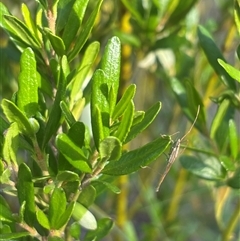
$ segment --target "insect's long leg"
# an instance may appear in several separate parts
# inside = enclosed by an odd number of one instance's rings
[[[200,107],[199,105],[197,111],[196,116],[192,124],[189,129],[185,134],[180,140],[181,141],[190,133],[196,122],[200,111]]]

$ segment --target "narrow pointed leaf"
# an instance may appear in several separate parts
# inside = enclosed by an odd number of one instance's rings
[[[41,226],[48,230],[50,230],[50,224],[47,216],[42,210],[38,209],[36,213],[36,216],[38,221]]]
[[[105,167],[102,172],[103,173],[108,175],[112,175],[116,176],[129,174],[136,171],[141,168],[146,166],[156,159],[164,152],[171,142],[171,141],[170,137],[166,136],[167,137],[160,137],[155,140],[152,142],[147,144],[142,147],[129,152],[123,154],[119,160],[115,162],[111,162],[107,165]]]
[[[87,207],[91,206],[94,202],[96,198],[96,190],[92,185],[88,185],[90,186],[85,187],[82,191],[79,196],[78,201],[80,203],[84,206]]]
[[[1,105],[3,109],[3,111],[9,122],[16,122],[18,125],[20,133],[21,132],[24,134],[29,135],[31,138],[35,133],[28,120],[21,110],[12,102],[8,100],[4,99],[3,98]]]
[[[82,30],[78,36],[77,40],[76,38],[76,43],[73,49],[69,54],[68,57],[70,63],[80,51],[84,45],[88,38],[94,25],[96,19],[102,3],[104,1],[102,0],[98,0],[98,1],[94,9],[89,18],[84,26],[83,30]]]
[[[114,225],[114,221],[112,219],[108,218],[103,218],[97,222],[97,229],[95,230],[90,230],[87,234],[85,238],[85,241],[100,240],[101,240],[109,233],[113,226]]]
[[[222,122],[222,120],[223,120],[226,113],[229,107],[230,103],[231,102],[227,99],[225,99],[220,105],[214,118],[212,122],[210,133],[211,138],[214,138],[218,128],[221,126]]]
[[[23,3],[21,6],[22,14],[26,25],[31,32],[34,36],[38,36],[36,35],[38,31],[34,22],[33,22],[31,14],[26,4]]]
[[[239,141],[237,131],[237,127],[234,121],[233,120],[229,120],[229,140],[230,144],[231,156],[235,159],[236,159],[239,152]]]
[[[82,87],[83,82],[85,81],[87,76],[93,65],[98,54],[100,46],[99,42],[92,42],[87,48],[84,54],[83,58],[79,67],[76,74],[73,79],[71,93],[71,101],[73,102],[77,100],[83,96],[79,96],[79,91]]]
[[[11,222],[15,221],[14,217],[12,216],[12,212],[9,207],[5,199],[0,195],[0,221],[3,222]]]
[[[237,0],[233,1],[235,2],[234,9],[234,17],[238,32],[239,35],[240,33],[240,2]]]
[[[75,206],[75,202],[71,202],[67,207],[65,211],[60,218],[56,226],[56,229],[60,229],[61,228],[67,224],[71,217]]]
[[[111,191],[116,194],[119,194],[121,191],[119,188],[111,183],[100,180],[95,180],[94,179],[93,184],[95,183],[99,183],[104,185],[105,186]]]
[[[24,112],[27,117],[30,117],[34,115],[38,110],[38,84],[35,55],[31,48],[27,48],[22,54],[21,56],[20,63],[20,73],[18,78],[19,80],[19,88],[17,96],[17,103],[19,108]]]
[[[103,71],[99,69],[94,73],[94,75],[92,81],[92,85],[91,106],[91,119],[93,135],[96,147],[98,148],[99,146],[99,142],[109,135],[109,113],[108,92],[108,86],[106,82],[106,77]]]
[[[240,189],[240,168],[237,168],[233,176],[227,180],[227,185],[235,189]]]
[[[88,173],[92,172],[91,171],[91,168],[89,164],[87,163],[87,159],[84,153],[79,147],[74,144],[66,134],[62,133],[63,134],[59,134],[56,139],[56,143],[57,147],[59,150],[71,165],[83,172]]]
[[[234,79],[233,80],[226,71],[226,70],[221,67],[218,63],[218,59],[222,59],[224,62],[225,60],[221,52],[214,42],[208,31],[204,28],[205,27],[200,26],[198,28],[198,35],[201,47],[202,47],[207,58],[209,62],[214,69],[216,73],[220,76],[224,84],[234,91],[236,90],[236,85]]]
[[[70,111],[65,101],[61,101],[60,104],[61,109],[64,116],[66,120],[69,125],[69,126],[73,126],[76,121],[74,117]]]
[[[119,102],[117,104],[115,108],[113,113],[112,118],[113,121],[120,117],[124,112],[129,104],[129,103],[133,98],[135,94],[136,90],[136,86],[135,84],[131,84],[126,90],[123,95]]]
[[[235,68],[232,66],[223,61],[224,60],[218,59],[218,63],[222,66],[231,77],[237,81],[240,82],[240,71]]]
[[[220,163],[215,157],[207,158],[203,161],[193,156],[188,156],[184,155],[179,158],[179,160],[184,168],[194,174],[205,179],[212,180],[220,180],[224,178],[224,173],[222,172],[222,168]]]
[[[124,142],[131,128],[133,120],[134,110],[134,105],[133,101],[130,101],[130,102],[124,113],[117,131],[114,135],[115,136],[122,142]]]
[[[52,33],[49,29],[45,28],[44,29],[45,33],[46,32],[49,39],[54,50],[58,56],[63,56],[65,53],[65,46],[63,40],[59,37]]]
[[[66,84],[67,79],[65,75],[65,71],[64,68],[65,68],[66,56],[63,56],[61,64],[60,78],[59,82],[56,96],[55,101],[48,120],[45,131],[46,135],[45,133],[43,144],[43,147],[46,147],[45,146],[53,134],[57,131],[61,117],[62,111],[61,113],[60,102],[64,99],[65,95],[66,89],[67,82]]]
[[[77,180],[79,180],[79,176],[75,173],[70,171],[61,171],[63,172],[59,172],[56,178],[58,181],[69,182]]]
[[[86,129],[84,124],[81,122],[75,122],[71,127],[69,130],[68,135],[69,137],[74,143],[76,145],[80,148],[82,148],[84,144],[85,138],[85,133]]]
[[[53,192],[50,200],[48,218],[50,223],[50,227],[53,229],[57,229],[57,227],[58,223],[66,208],[67,200],[66,202],[66,197],[63,189],[59,188],[56,187]]]
[[[125,143],[129,142],[131,140],[148,127],[153,121],[155,119],[161,108],[161,104],[162,103],[158,102],[155,104],[147,111],[146,112],[142,121],[137,124],[133,126],[132,127],[125,141]]]
[[[18,124],[15,122],[11,124],[9,128],[8,128],[3,147],[3,156],[5,161],[9,164],[13,161],[16,165],[17,163],[17,159],[16,154],[18,149],[19,143],[18,145],[19,139],[18,137],[19,133]]]
[[[89,1],[87,0],[76,0],[74,3],[72,10],[69,16],[63,32],[62,39],[63,39],[66,46],[66,49],[69,49],[70,46],[77,33],[80,28],[85,12],[87,6]]]
[[[101,142],[100,141],[99,151],[99,155],[100,153],[101,160],[108,161],[106,160],[113,161],[117,160],[120,158],[122,150],[122,145],[119,139],[115,137],[111,136],[110,136],[106,138]]]
[[[34,188],[32,180],[32,176],[31,171],[28,166],[24,163],[22,163],[19,168],[17,185],[18,197],[20,204],[22,204],[25,200],[26,202],[26,203],[24,215],[24,219],[26,223],[32,227],[34,225],[35,219],[35,203],[34,198],[35,200],[34,192]]]
[[[106,80],[104,81],[108,84],[108,89],[109,91],[111,87],[113,91],[113,95],[111,101],[111,102],[113,102],[108,104],[112,107],[110,110],[110,115],[112,115],[112,113],[116,104],[118,92],[119,84],[120,69],[121,53],[121,45],[120,40],[116,37],[112,37],[108,42],[105,48],[103,56],[101,62],[101,69],[104,71]]]
[[[13,16],[9,15],[4,15],[6,26],[7,24],[7,30],[9,30],[11,36],[12,34],[13,38],[16,36],[18,37],[18,42],[19,40],[23,43],[26,44],[26,47],[31,46],[32,46],[35,48],[41,48],[41,46],[38,40],[31,32],[25,24],[17,18]]]
[[[16,233],[6,233],[0,234],[0,240],[6,241],[7,240],[13,240],[23,237],[29,236],[31,234],[28,232],[18,232]]]

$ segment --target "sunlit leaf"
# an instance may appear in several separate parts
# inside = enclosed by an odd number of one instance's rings
[[[128,152],[123,154],[119,160],[115,162],[111,162],[107,165],[105,167],[102,172],[103,173],[109,175],[117,175],[115,176],[129,174],[138,170],[148,165],[153,161],[155,160],[164,152],[171,142],[170,137],[166,136],[167,137],[160,137],[153,141],[137,149]]]

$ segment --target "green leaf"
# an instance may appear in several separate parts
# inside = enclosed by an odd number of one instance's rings
[[[165,137],[160,137],[155,140],[154,141],[147,144],[142,147],[129,152],[123,154],[119,160],[115,162],[111,162],[107,165],[105,167],[102,172],[103,173],[109,175],[115,175],[117,176],[122,175],[129,174],[136,171],[141,168],[146,166],[156,159],[164,152],[171,142],[171,140],[169,136],[163,136]]]
[[[80,236],[81,233],[80,226],[78,223],[79,222],[73,222],[75,223],[71,224],[69,231],[70,235],[76,240],[78,240]]]
[[[235,171],[236,168],[235,167],[234,163],[231,159],[230,157],[226,156],[220,156],[220,160],[223,167],[228,171]]]
[[[31,14],[26,4],[22,3],[21,8],[23,17],[26,25],[31,32],[34,36],[39,36],[37,35],[38,31],[35,24],[32,19]]]
[[[201,47],[202,47],[207,58],[209,62],[214,69],[216,73],[220,76],[224,84],[234,91],[236,91],[236,85],[234,79],[233,80],[226,71],[226,70],[221,67],[218,62],[218,59],[225,61],[225,60],[221,52],[214,42],[208,31],[204,28],[205,27],[200,26],[198,28],[198,35]]]
[[[41,48],[41,45],[39,41],[31,32],[25,24],[17,18],[13,16],[9,15],[4,15],[4,17],[7,28],[6,30],[8,31],[13,38],[25,45],[25,47],[31,46],[35,48]]]
[[[128,10],[133,16],[136,20],[140,26],[144,26],[145,25],[144,22],[143,16],[141,14],[142,10],[143,11],[141,7],[140,9],[140,3],[139,5],[138,1],[131,2],[127,0],[122,0],[122,2]]]
[[[76,36],[81,24],[89,1],[87,0],[77,0],[75,1],[69,16],[63,32],[62,38],[64,41],[67,50],[69,49],[72,42],[75,37]]]
[[[58,188],[56,187],[53,192],[50,200],[48,217],[51,229],[58,229],[58,224],[60,219],[64,212],[66,208],[67,200],[66,202],[66,197],[63,189],[62,188]]]
[[[0,178],[0,183],[4,184],[5,182],[5,184],[9,184],[11,173],[12,172],[8,169],[6,169],[1,173]]]
[[[47,1],[48,0],[35,0],[40,3],[45,10],[47,10],[47,4],[48,6]]]
[[[9,207],[7,202],[2,196],[1,194],[0,197],[0,221],[3,222],[14,222],[15,220],[12,214],[12,212]]]
[[[90,16],[84,25],[82,30],[79,34],[76,40],[76,43],[72,51],[69,53],[68,58],[69,62],[71,62],[76,56],[80,51],[84,45],[88,38],[94,25],[96,19],[102,3],[104,1],[102,0],[98,0],[94,9]]]
[[[233,119],[229,120],[229,138],[230,144],[231,156],[235,159],[236,159],[239,152],[239,143],[237,128],[235,123]]]
[[[1,1],[0,3],[0,26],[5,29],[7,29],[6,20],[5,22],[4,15],[10,15],[10,13],[6,7]]]
[[[26,204],[24,214],[24,219],[27,224],[32,227],[34,225],[35,219],[35,203],[34,198],[35,200],[34,191],[34,186],[32,180],[32,176],[31,171],[28,166],[25,163],[21,163],[19,167],[18,176],[17,186],[18,198],[21,205],[25,200]]]
[[[74,117],[70,111],[65,101],[61,101],[60,104],[61,109],[64,116],[66,120],[69,125],[69,126],[73,126],[76,121]]]
[[[240,5],[239,1],[235,0],[234,3],[235,3],[234,8],[234,17],[238,32],[239,35],[240,33]]]
[[[80,90],[81,90],[83,82],[85,81],[94,63],[99,51],[100,46],[99,42],[92,42],[87,48],[85,52],[82,60],[81,63],[78,68],[75,76],[73,77],[72,82],[71,95],[70,93],[71,99],[71,105],[73,105],[78,99],[82,98],[82,94]]]
[[[233,176],[234,177],[229,178],[227,181],[227,185],[235,189],[240,189],[240,168],[238,168],[235,172]]]
[[[0,230],[1,230],[1,234],[8,234],[12,232],[11,227],[10,229],[10,225],[4,224],[3,224]]]
[[[68,135],[70,139],[74,142],[74,144],[81,148],[84,146],[85,137],[85,133],[86,129],[84,124],[81,122],[75,122],[71,127],[68,132]]]
[[[89,164],[87,163],[87,159],[84,153],[79,147],[74,144],[66,134],[62,133],[63,134],[59,134],[56,139],[56,143],[57,147],[70,164],[79,170],[85,173],[89,173],[91,172],[91,168]]]
[[[145,115],[145,112],[143,111],[135,111],[134,116],[133,122],[132,126],[133,126],[141,122],[143,119]]]
[[[232,78],[239,82],[240,82],[240,71],[235,68],[232,66],[223,61],[224,60],[218,59],[218,62],[225,70]]]
[[[153,121],[155,119],[161,108],[161,104],[162,103],[158,102],[152,106],[145,114],[143,119],[142,120],[142,121],[135,125],[131,127],[131,129],[124,143],[126,143],[133,139],[134,138],[140,133],[148,127]]]
[[[114,193],[117,194],[119,194],[121,191],[119,188],[111,183],[100,180],[95,180],[91,183],[95,184],[93,183],[99,183],[104,185],[105,186]]]
[[[120,40],[116,37],[111,37],[113,38],[109,39],[104,51],[104,53],[101,62],[101,68],[104,72],[105,76],[105,83],[107,83],[108,87],[108,91],[109,91],[111,87],[114,92],[113,91],[113,95],[111,99],[111,103],[109,103],[110,109],[110,116],[112,115],[114,108],[116,104],[118,92],[119,84],[120,69],[121,53],[121,45]]]
[[[179,159],[180,162],[183,167],[184,168],[194,174],[202,178],[210,180],[220,180],[224,178],[224,173],[222,172],[222,168],[220,162],[214,157],[209,157],[207,158],[203,161],[193,156],[190,156],[182,155]]]
[[[134,104],[132,100],[131,100],[129,104],[124,113],[117,131],[114,135],[115,136],[122,142],[124,142],[131,128],[133,120],[134,110]]]
[[[30,236],[30,233],[26,232],[19,232],[15,233],[8,233],[0,234],[0,240],[6,241],[7,240],[12,240],[17,239],[23,237]]]
[[[213,140],[219,127],[221,126],[223,118],[224,118],[227,111],[229,107],[230,103],[231,102],[227,99],[224,99],[218,108],[217,112],[212,122],[210,133],[210,136]]]
[[[19,125],[15,122],[11,124],[7,131],[6,136],[5,134],[5,139],[3,147],[3,157],[6,162],[10,165],[11,165],[11,162],[15,162],[13,163],[17,164],[17,159],[16,154],[17,154],[19,138],[18,137],[19,133],[18,126]]]
[[[38,110],[38,82],[37,77],[36,62],[33,50],[30,48],[26,48],[23,52],[21,56],[20,63],[20,73],[18,78],[19,82],[19,89],[17,95],[17,102],[19,109],[23,111],[27,117],[31,117],[31,116],[35,115]]]
[[[41,226],[48,230],[50,230],[50,224],[47,216],[42,210],[38,209],[36,213],[36,216],[38,221]]]
[[[108,92],[108,87],[106,81],[106,77],[103,71],[99,69],[94,73],[94,75],[92,81],[92,85],[91,106],[91,119],[93,135],[97,150],[99,146],[99,142],[109,135],[109,113]]]
[[[24,202],[20,205],[19,212],[18,221],[22,223],[24,222],[24,212],[25,214],[26,201],[22,201]]]
[[[60,35],[66,25],[69,16],[72,10],[75,0],[59,0],[58,2],[57,9],[57,13],[56,28],[56,32],[59,36]]]
[[[171,86],[182,109],[190,121],[192,121],[195,119],[197,112],[198,106],[200,106],[200,109],[197,120],[196,125],[202,132],[204,132],[206,128],[206,120],[204,110],[204,106],[202,102],[202,100],[199,94],[190,81],[184,81],[184,85],[177,79],[172,77],[171,82]]]
[[[94,187],[90,185],[88,186],[83,189],[82,190],[79,196],[78,201],[80,203],[84,206],[87,207],[91,206],[94,202],[96,197],[96,191]]]
[[[99,241],[103,239],[110,231],[112,228],[114,224],[113,220],[109,218],[103,218],[97,222],[97,229],[95,230],[91,230],[86,234],[85,241],[90,241],[94,240]]]
[[[174,10],[175,11],[172,11],[170,16],[166,24],[165,23],[165,28],[169,28],[169,27],[178,23],[185,18],[188,13],[189,13],[191,9],[197,1],[197,0],[186,0],[183,5],[181,1],[174,1],[178,3],[177,4],[177,5]],[[173,1],[170,1],[171,4]],[[169,15],[169,10],[168,13]]]
[[[79,180],[79,178],[78,174],[75,173],[70,171],[61,171],[63,172],[59,172],[56,178],[59,181],[68,182],[72,181]]]
[[[64,70],[67,59],[66,61],[66,56],[63,56],[62,59],[61,63],[61,67],[60,78],[56,95],[55,101],[48,120],[45,131],[46,134],[45,134],[43,142],[43,147],[45,147],[45,146],[53,134],[57,131],[61,117],[61,113],[60,102],[64,99],[65,95],[66,87],[66,79],[67,81],[65,74],[66,71]]]
[[[9,128],[9,125],[5,119],[0,115],[0,134],[3,134],[5,130]]]
[[[73,214],[73,218],[77,221],[78,221],[81,226],[89,230],[95,230],[97,227],[97,222],[95,218],[91,212],[82,205],[81,204],[77,202],[75,205],[74,211]]]
[[[44,31],[47,35],[49,39],[54,50],[58,56],[63,56],[65,53],[65,46],[63,40],[59,37],[52,33],[50,29],[46,28],[44,28]]]
[[[31,137],[34,136],[35,132],[28,120],[21,110],[12,102],[6,99],[3,99],[1,104],[3,111],[9,122],[15,122],[18,124],[19,130],[22,133],[27,135]]]
[[[122,145],[119,139],[115,137],[111,136],[108,137],[104,139],[104,140],[100,142],[99,151],[100,156],[102,161],[114,161],[119,159],[121,155],[122,151]]]
[[[124,112],[128,106],[130,101],[132,100],[135,94],[136,90],[136,86],[135,84],[131,84],[126,90],[114,109],[113,116],[112,114],[112,119],[113,121],[120,117]]]
[[[71,202],[67,207],[65,211],[60,218],[57,224],[56,229],[60,229],[66,225],[67,224],[71,217],[75,206],[75,202]]]

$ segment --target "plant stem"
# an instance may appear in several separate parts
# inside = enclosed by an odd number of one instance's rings
[[[229,222],[224,232],[223,231],[222,241],[229,241],[231,238],[231,236],[238,222],[237,222],[240,217],[240,200],[238,200],[238,202],[231,218],[229,221]]]
[[[36,137],[34,137],[33,139],[32,137],[33,147],[34,145],[34,150],[36,154],[36,161],[39,166],[40,167],[42,171],[44,176],[50,175],[49,174],[47,166],[46,161],[42,152],[40,149],[40,148],[36,139]]]
[[[54,8],[56,6],[53,6],[57,4],[53,2],[58,2],[54,0],[48,0],[48,3],[47,16],[49,29],[51,30],[53,34],[55,34],[55,30],[56,18]]]

